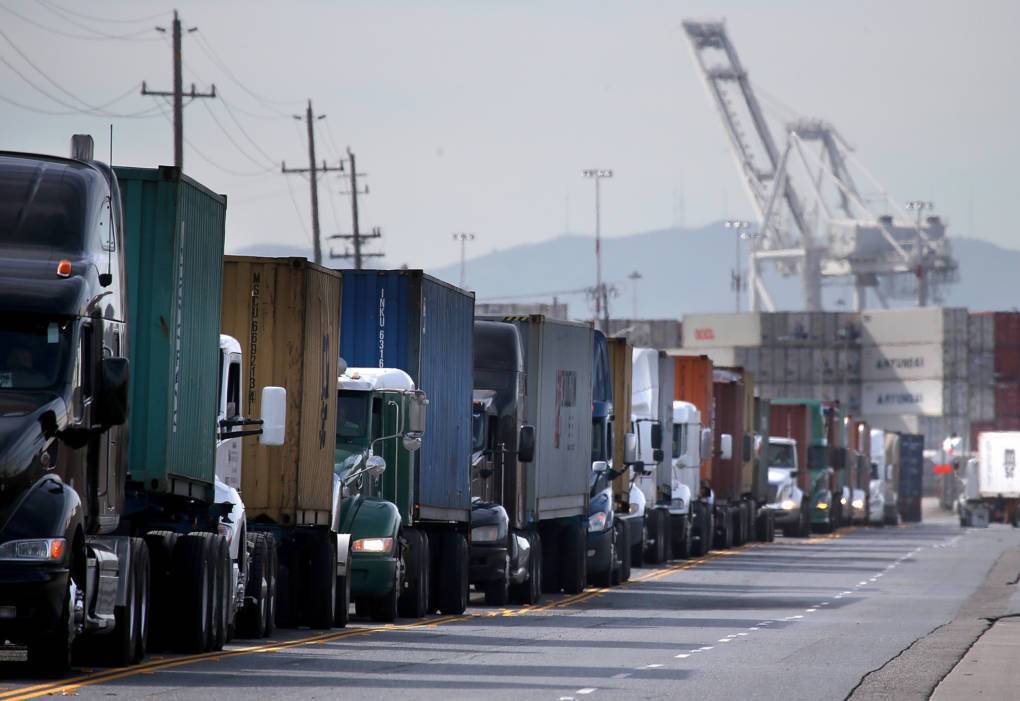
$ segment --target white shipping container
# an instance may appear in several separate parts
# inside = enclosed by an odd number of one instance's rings
[[[979,434],[979,471],[980,493],[982,497],[990,498],[1003,497],[1020,497],[1020,470],[1017,465],[1017,458],[1020,451],[1020,432],[987,432]]]
[[[866,311],[861,313],[861,322],[864,345],[880,345],[912,343],[942,343],[966,341],[968,334],[968,315],[966,309],[930,307],[922,308]]]
[[[957,381],[944,381],[937,379],[888,381],[880,382],[864,382],[861,387],[862,410],[866,414],[913,414],[935,416],[965,413],[969,408],[966,383]]]
[[[726,314],[686,314],[683,320],[683,347],[688,349],[721,348],[741,346],[756,347],[761,345],[761,319],[759,313]]]
[[[966,346],[960,343],[946,344],[904,344],[873,346],[866,346],[861,349],[861,376],[864,381],[871,381],[925,379],[937,379],[941,378],[962,379],[967,376]]]

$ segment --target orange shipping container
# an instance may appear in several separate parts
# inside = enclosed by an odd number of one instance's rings
[[[608,338],[608,344],[613,392],[613,461],[614,469],[621,470],[624,462],[625,435],[631,431],[632,373],[632,345],[623,338]],[[629,506],[629,489],[630,485],[629,470],[625,470],[613,483],[614,500],[617,506]]]
[[[713,362],[707,355],[699,356],[675,356],[675,386],[674,399],[692,403],[698,408],[705,426],[715,431],[715,421],[713,387]],[[712,480],[712,455],[703,456],[700,472],[701,480]]]
[[[329,525],[332,502],[332,484],[335,450],[340,314],[342,274],[298,258],[270,258],[225,256],[222,305],[222,332],[234,336],[242,346],[248,412],[255,417],[261,415],[259,388],[269,385],[287,388],[285,443],[281,448],[268,449],[260,445],[256,436],[243,439],[241,490],[249,519],[265,518],[282,525]]]

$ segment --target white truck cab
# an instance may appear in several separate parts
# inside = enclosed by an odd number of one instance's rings
[[[785,536],[795,536],[806,537],[810,532],[809,516],[803,493],[798,484],[797,478],[800,468],[796,440],[788,437],[770,436],[767,455],[769,503],[765,506],[774,512],[776,526],[780,528]]]
[[[670,507],[671,513],[689,514],[692,500],[698,493],[700,478],[700,467],[705,451],[705,442],[711,440],[711,429],[702,429],[702,418],[700,412],[694,404],[684,401],[673,401],[672,468],[672,497]]]

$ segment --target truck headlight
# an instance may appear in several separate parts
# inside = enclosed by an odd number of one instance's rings
[[[785,499],[780,503],[780,507],[782,510],[789,511],[793,510],[796,506],[796,503],[791,499]]]
[[[494,525],[482,526],[471,528],[471,538],[472,542],[483,543],[494,543],[500,541],[500,530],[498,526]]]
[[[864,501],[861,499],[854,499],[852,502],[852,507],[855,509],[863,509],[864,505]]]
[[[66,538],[52,538],[50,539],[29,539],[8,541],[0,546],[0,560],[48,561],[53,562],[62,560],[66,550]]]
[[[375,553],[381,553],[390,551],[394,540],[390,537],[385,538],[367,538],[355,540],[352,546],[352,552]]]
[[[819,501],[817,504],[817,508],[821,510],[826,510],[830,507],[828,503],[823,501]]]
[[[840,504],[845,506],[847,504],[847,500],[845,496],[840,498]]]
[[[678,509],[682,509],[685,507],[685,503],[684,499],[680,498],[671,499],[670,508]]]
[[[588,523],[588,532],[597,532],[605,529],[608,517],[606,512],[597,512],[589,516]]]

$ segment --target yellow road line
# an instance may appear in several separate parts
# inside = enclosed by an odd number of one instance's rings
[[[56,693],[73,694],[77,689],[142,674],[150,675],[162,670],[175,668],[203,661],[219,661],[225,658],[277,652],[290,648],[330,642],[338,639],[419,628],[434,628],[438,626],[472,619],[498,616],[511,617],[569,607],[613,590],[628,588],[634,585],[663,578],[677,572],[695,568],[716,559],[745,552],[762,544],[748,544],[723,551],[716,551],[694,560],[683,561],[650,571],[612,588],[598,587],[541,605],[531,605],[516,609],[503,609],[485,614],[472,614],[448,616],[401,624],[391,624],[370,628],[344,629],[339,631],[221,651],[202,653],[170,658],[154,658],[140,664],[121,669],[110,669],[88,673],[69,679],[0,692],[0,701],[22,701]],[[798,541],[798,543],[817,543],[830,541],[842,537],[840,532],[818,538]],[[856,529],[845,529],[845,533]]]

